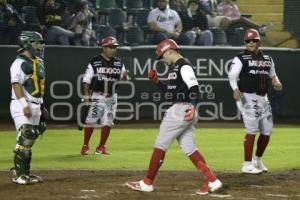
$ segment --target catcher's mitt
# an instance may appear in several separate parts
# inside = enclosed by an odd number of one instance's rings
[[[49,118],[49,113],[45,106],[42,104],[40,110],[41,108],[41,113],[40,120],[43,121],[47,121]]]
[[[49,113],[48,111],[42,103],[41,106],[41,113],[39,125],[37,127],[39,134],[39,135],[43,135],[43,134],[46,130],[47,127],[46,122],[49,118]]]

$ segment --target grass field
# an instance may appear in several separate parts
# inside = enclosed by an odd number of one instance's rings
[[[113,129],[107,145],[112,155],[108,156],[98,156],[93,153],[99,141],[99,129],[93,134],[90,145],[91,153],[89,156],[80,156],[80,151],[83,139],[82,133],[75,129],[63,129],[58,130],[48,130],[42,139],[37,139],[33,149],[33,153],[32,170],[62,170],[71,169],[116,170],[146,170],[152,153],[152,149],[157,133],[157,129]],[[240,171],[241,166],[243,159],[243,149],[242,145],[244,133],[242,129],[198,128],[196,132],[197,146],[204,155],[210,166],[213,170],[218,171],[236,172]],[[299,157],[300,149],[300,128],[275,128],[269,145],[264,157],[264,162],[270,171],[280,171],[280,170],[300,168],[300,161]],[[180,148],[175,141],[167,154],[164,164],[160,170],[181,170],[188,171],[195,170],[194,167],[181,151]],[[13,150],[15,143],[15,131],[0,131],[0,170],[8,171],[12,164]]]

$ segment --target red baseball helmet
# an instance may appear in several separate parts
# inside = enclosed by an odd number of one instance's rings
[[[166,39],[164,40],[160,43],[158,45],[156,49],[157,59],[161,59],[161,58],[166,51],[170,49],[174,49],[174,50],[178,49],[178,45],[177,44],[174,40],[170,39]]]
[[[260,40],[260,35],[258,31],[254,29],[250,29],[246,30],[244,37],[245,42],[247,40],[256,39]]]
[[[104,46],[117,46],[120,44],[117,43],[117,39],[115,37],[109,36],[105,38],[104,38],[101,43],[103,47]]]

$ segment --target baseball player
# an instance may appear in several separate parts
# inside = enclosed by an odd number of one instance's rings
[[[44,43],[42,35],[39,32],[25,31],[19,35],[20,48],[17,56],[10,69],[11,82],[12,86],[12,93],[10,106],[10,110],[17,132],[17,141],[14,152],[14,166],[11,170],[13,173],[12,181],[18,184],[26,184],[42,182],[43,181],[41,177],[34,175],[30,173],[30,166],[32,154],[31,149],[37,137],[45,131],[46,127],[44,121],[40,121],[41,113],[46,114],[46,111],[42,105],[43,101],[45,77],[45,70],[43,60]]]
[[[208,167],[204,158],[197,149],[194,136],[195,125],[197,122],[196,106],[198,99],[199,89],[197,80],[193,69],[190,63],[185,60],[179,53],[178,46],[174,40],[170,39],[165,39],[156,47],[156,52],[158,59],[162,59],[169,67],[168,81],[165,83],[159,80],[156,71],[152,70],[148,73],[148,78],[164,92],[168,92],[170,99],[173,103],[171,107],[167,110],[161,123],[159,133],[156,139],[152,156],[150,162],[147,174],[142,180],[134,182],[126,182],[126,185],[131,189],[144,192],[153,192],[153,181],[160,167],[163,163],[166,151],[176,138],[181,147],[183,152],[189,157],[192,162],[204,177],[204,182],[201,188],[196,193],[200,195],[206,195],[210,192],[215,191],[222,187],[222,184]]]
[[[244,162],[242,168],[242,173],[253,174],[258,174],[269,170],[263,165],[262,158],[263,154],[267,146],[272,132],[273,122],[271,108],[267,95],[268,83],[271,77],[274,89],[279,91],[282,90],[282,85],[276,74],[273,59],[269,56],[264,54],[259,48],[261,45],[261,39],[257,30],[253,29],[248,29],[245,33],[244,38],[246,45],[246,49],[244,52],[240,53],[233,59],[230,71],[228,75],[231,87],[233,91],[233,98],[236,100],[237,106],[242,115],[246,131],[244,142]],[[257,143],[257,149],[254,157],[252,159],[253,148],[257,131],[260,133]]]
[[[114,119],[117,105],[117,95],[118,87],[114,84],[121,80],[128,80],[128,76],[129,72],[125,68],[124,64],[121,59],[115,56],[118,44],[116,38],[112,37],[105,37],[102,41],[103,52],[90,60],[83,78],[84,101],[88,105],[90,105],[87,116],[85,120],[84,137],[84,142],[81,151],[81,155],[88,155],[89,151],[89,141],[94,129],[95,125],[101,125],[101,137],[99,145],[94,152],[100,155],[110,155],[105,146],[106,142],[109,136],[111,127]]]

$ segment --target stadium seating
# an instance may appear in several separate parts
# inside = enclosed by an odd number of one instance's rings
[[[119,8],[113,8],[115,9],[111,9],[109,15],[108,19],[108,23],[111,27],[117,31],[117,35],[116,35],[118,40],[122,41],[123,39],[123,34],[125,29],[126,29],[125,25],[126,21],[126,16],[124,12]]]
[[[37,16],[37,8],[33,6],[25,6],[22,8],[23,14],[22,12],[22,17],[24,21],[26,24],[35,25],[40,25],[40,22]]]
[[[111,9],[112,9],[116,8],[116,4],[115,0],[96,0],[96,9],[98,13],[98,17],[99,17],[98,21],[100,21],[101,16],[104,16],[104,23],[107,24],[108,22],[108,17],[107,17],[110,13]]]
[[[137,25],[143,30],[144,34],[144,38],[145,44],[149,44],[150,42],[151,35],[152,33],[149,29],[147,19],[148,16],[150,11],[147,9],[142,9],[141,11],[140,9],[138,13],[137,13],[133,23],[135,25]]]
[[[248,0],[239,0],[235,2],[237,3],[240,9],[241,13],[246,14],[251,14],[251,19],[261,24],[263,24],[270,21],[273,25],[273,29],[267,32],[265,37],[262,37],[262,42],[263,46],[284,47],[296,48],[299,46],[297,41],[292,34],[284,30],[285,29],[284,24],[284,18],[283,16],[285,4],[288,3],[283,0],[253,0],[253,2]],[[299,16],[299,7],[298,9],[298,14]],[[296,5],[298,4],[293,3]]]
[[[99,10],[108,10],[116,7],[116,1],[114,0],[96,0],[96,9]]]
[[[210,31],[212,32],[213,36],[213,45],[226,45],[227,43],[226,35],[224,31],[222,29],[218,28],[211,28]]]
[[[97,40],[100,44],[103,38],[104,39],[106,37],[111,36],[116,37],[116,32],[111,26],[107,25],[101,25],[97,28],[96,33]]]
[[[124,44],[126,45],[133,46],[143,44],[145,39],[144,37],[144,33],[142,29],[138,26],[134,25],[135,26],[130,26],[126,32],[125,31],[124,40]]]
[[[127,10],[138,9],[142,9],[144,6],[144,1],[142,0],[127,0],[126,3],[126,8]]]

